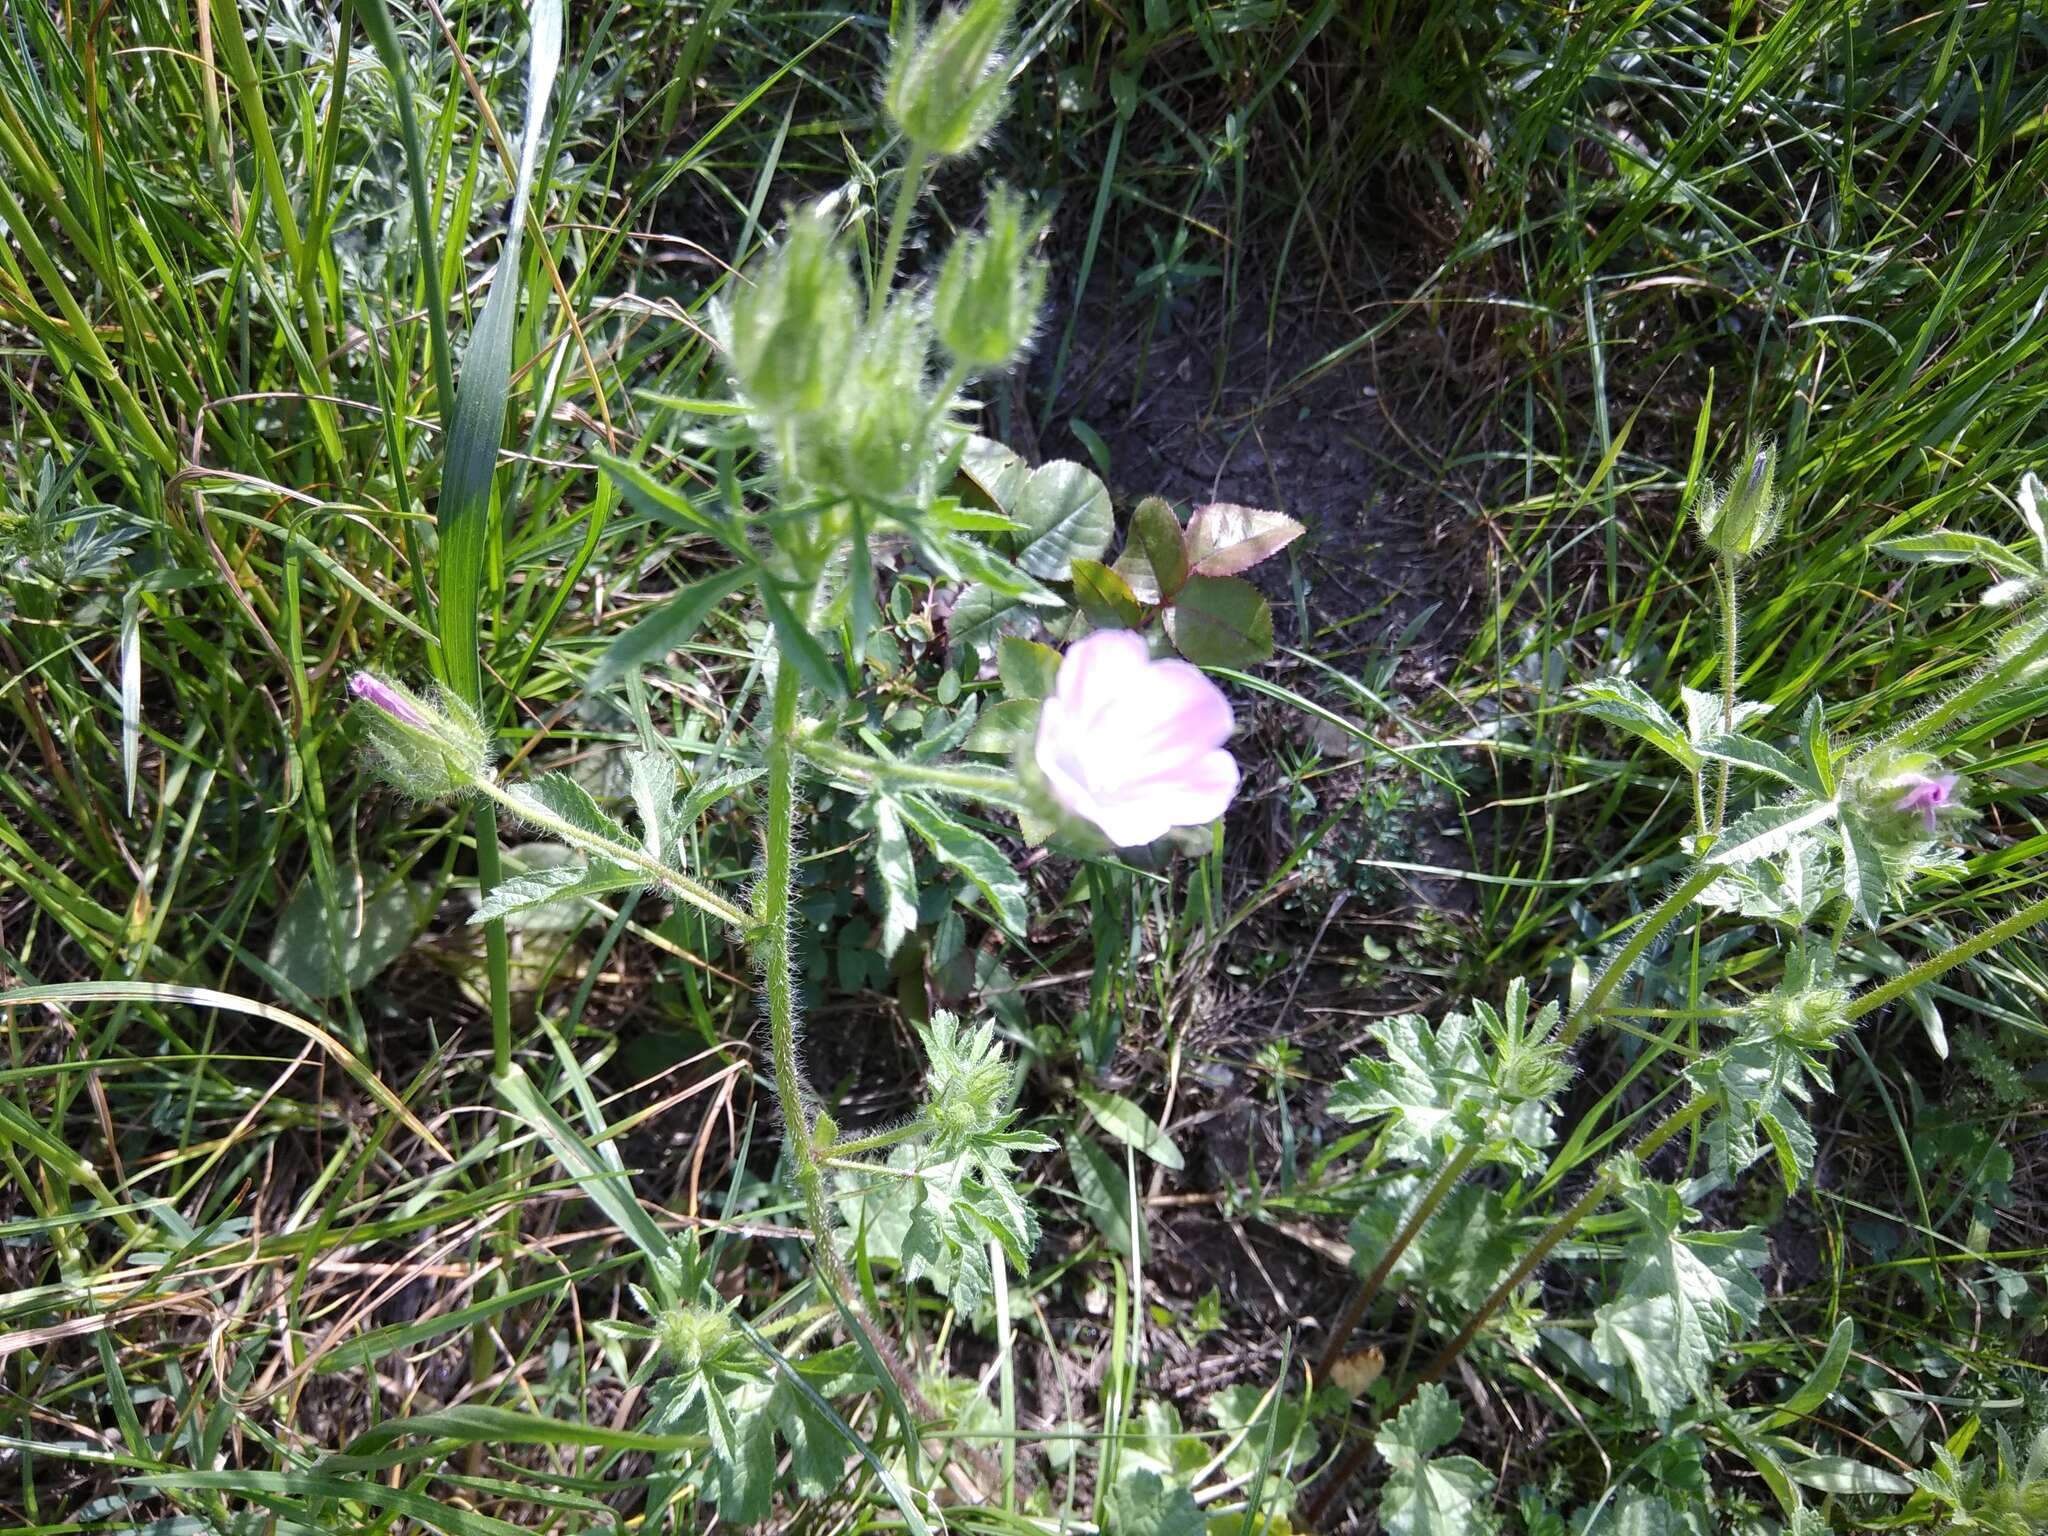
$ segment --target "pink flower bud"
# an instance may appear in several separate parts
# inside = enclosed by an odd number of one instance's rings
[[[1092,824],[1119,848],[1146,845],[1174,827],[1207,824],[1221,815],[1235,794],[1240,779],[1237,763],[1223,745],[1233,730],[1233,713],[1223,694],[1197,667],[1177,659],[1153,660],[1143,637],[1127,631],[1102,631],[1073,644],[1060,665],[1053,693],[1044,700],[1034,750],[1035,759],[1061,806]]]
[[[1928,836],[1936,834],[1938,813],[1955,802],[1955,793],[1959,780],[1958,774],[1947,773],[1935,775],[1912,774],[1902,792],[1892,804],[1896,811],[1919,813]]]
[[[368,672],[356,672],[349,677],[348,690],[352,698],[362,701],[406,724],[420,730],[431,730],[433,726],[406,695],[384,680]]]

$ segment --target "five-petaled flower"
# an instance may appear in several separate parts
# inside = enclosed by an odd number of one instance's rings
[[[1174,827],[1206,824],[1221,815],[1239,787],[1239,767],[1223,745],[1233,730],[1233,712],[1220,690],[1195,666],[1177,659],[1153,660],[1144,637],[1128,631],[1100,631],[1070,647],[1059,668],[1053,692],[1044,700],[1034,748],[1035,760],[1059,804],[1096,827],[1118,847],[1144,846]]]
[[[1937,830],[1937,820],[1939,812],[1955,803],[1955,792],[1960,778],[1952,773],[1911,775],[1893,804],[1895,811],[1920,814],[1927,835],[1932,836]]]

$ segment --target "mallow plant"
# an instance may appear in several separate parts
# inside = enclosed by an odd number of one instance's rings
[[[1967,777],[1943,752],[1944,738],[1981,711],[2009,712],[2048,679],[2048,610],[2027,605],[2048,570],[2047,494],[2031,475],[2017,496],[2027,535],[2017,546],[1949,529],[1892,540],[1883,551],[1913,563],[1982,563],[1998,575],[1984,602],[2016,609],[2013,622],[1958,686],[1920,714],[1864,739],[1842,740],[1829,727],[1828,700],[1773,710],[1738,695],[1743,568],[1784,523],[1774,448],[1760,446],[1724,485],[1704,487],[1688,514],[1711,565],[1718,614],[1717,687],[1662,699],[1620,671],[1579,685],[1570,704],[1653,746],[1690,790],[1687,869],[1595,959],[1572,966],[1564,998],[1537,1006],[1525,981],[1432,1018],[1406,1014],[1371,1026],[1377,1049],[1352,1061],[1328,1102],[1335,1118],[1362,1128],[1369,1164],[1386,1175],[1352,1229],[1362,1278],[1322,1345],[1318,1376],[1368,1381],[1372,1423],[1328,1472],[1309,1512],[1321,1516],[1368,1461],[1386,1468],[1377,1508],[1384,1530],[1418,1536],[1500,1530],[1502,1494],[1486,1466],[1445,1450],[1460,1432],[1456,1368],[1516,1365],[1573,1413],[1594,1404],[1616,1437],[1639,1431],[1650,1449],[1614,1474],[1597,1506],[1560,1512],[1541,1489],[1522,1490],[1521,1525],[1560,1533],[1603,1517],[1628,1530],[1706,1530],[1736,1510],[1708,1487],[1708,1452],[1747,1462],[1769,1498],[1747,1529],[1821,1530],[1872,1518],[1896,1495],[1924,1514],[1979,1487],[1951,1458],[1916,1486],[1892,1469],[1809,1438],[1806,1425],[1836,1389],[1855,1343],[1845,1316],[1805,1380],[1745,1382],[1735,1347],[1763,1309],[1764,1233],[1706,1221],[1702,1208],[1759,1164],[1790,1194],[1813,1176],[1816,1146],[1808,1109],[1830,1086],[1830,1060],[1859,1022],[2048,917],[2040,899],[1872,985],[1858,936],[1902,919],[1965,876],[1960,851],[1973,820]],[[1347,1352],[1356,1327],[1397,1288],[1415,1293],[1425,1323],[1412,1363],[1383,1376]],[[1582,1041],[1611,1027],[1642,1041],[1620,1079],[1572,1123],[1558,1113]],[[1589,1317],[1548,1315],[1555,1263],[1577,1270],[1570,1293],[1595,1296]]]
[[[982,922],[1021,939],[1032,921],[1015,847],[1051,843],[1082,856],[1210,841],[1240,785],[1231,704],[1206,670],[1254,665],[1272,652],[1272,614],[1245,574],[1301,532],[1272,511],[1142,501],[1118,532],[1106,488],[1079,463],[1032,465],[975,430],[974,390],[1028,348],[1046,284],[1032,208],[1000,187],[921,280],[898,272],[934,166],[973,154],[1003,110],[1012,4],[975,0],[900,38],[882,95],[898,154],[873,226],[856,198],[798,206],[715,304],[712,327],[732,403],[690,429],[719,465],[711,486],[668,484],[641,460],[592,453],[637,510],[720,551],[725,562],[615,639],[586,680],[593,693],[659,664],[724,601],[758,604],[763,694],[743,756],[701,769],[679,745],[651,739],[628,758],[617,804],[565,772],[500,772],[498,731],[477,687],[412,686],[391,671],[363,670],[350,685],[372,760],[407,795],[479,809],[480,925],[558,903],[644,890],[694,910],[752,957],[787,1181],[804,1221],[809,1282],[755,1317],[713,1287],[720,1252],[665,1233],[520,1068],[503,998],[493,1010],[498,1091],[644,1255],[641,1324],[611,1324],[614,1370],[646,1392],[650,1432],[690,1437],[706,1454],[655,1479],[662,1504],[695,1490],[732,1523],[763,1518],[779,1489],[823,1495],[859,1454],[914,1530],[935,1508],[922,1435],[945,1420],[880,1315],[869,1260],[945,1295],[959,1317],[1007,1324],[1006,1271],[1029,1263],[1038,1236],[1018,1162],[1053,1145],[1019,1121],[1017,1073],[989,1021],[936,1013],[917,1032],[926,1063],[917,1107],[894,1125],[842,1128],[806,1078],[791,891],[812,795],[853,803],[884,955],[928,921],[917,869],[939,869]],[[1333,1394],[1222,1396],[1209,1409],[1230,1439],[1222,1457],[1183,1454],[1175,1417],[1157,1404],[1097,1488],[1097,1517],[1113,1528],[1186,1531],[1260,1501],[1316,1522],[1368,1461],[1380,1464],[1379,1523],[1402,1536],[1497,1530],[1501,1495],[1485,1465],[1455,1453],[1465,1368],[1535,1359],[1664,1448],[1613,1483],[1600,1503],[1635,1529],[1688,1530],[1687,1493],[1709,1448],[1749,1462],[1786,1528],[1814,1529],[1817,1499],[1910,1493],[1896,1474],[1802,1438],[1853,1348],[1845,1321],[1808,1377],[1771,1400],[1730,1392],[1730,1351],[1761,1311],[1762,1234],[1705,1222],[1705,1200],[1761,1163],[1790,1191],[1811,1177],[1816,1146],[1805,1116],[1857,1021],[2048,916],[2042,900],[1868,987],[1856,939],[1960,875],[1970,786],[1942,749],[1955,726],[2048,674],[2048,538],[2032,478],[2019,497],[2031,543],[1941,531],[1890,544],[1907,561],[1988,563],[2016,620],[1958,688],[1925,712],[1872,738],[1839,740],[1822,699],[1774,712],[1738,695],[1743,568],[1783,524],[1775,452],[1764,446],[1691,508],[1720,610],[1715,687],[1663,699],[1621,672],[1584,683],[1574,705],[1648,742],[1686,782],[1693,816],[1684,872],[1551,1000],[1519,978],[1492,996],[1382,1021],[1331,1097],[1379,1191],[1352,1228],[1361,1280],[1310,1363],[1312,1385],[1340,1384],[1338,1435],[1308,1427]],[[915,570],[947,638],[950,674],[979,684],[913,740],[886,737],[870,664],[888,586]],[[760,859],[744,888],[688,864],[698,820],[733,799],[751,803]],[[1568,1126],[1559,1112],[1588,1032],[1624,1026],[1647,1041],[1622,1079]],[[1390,1371],[1349,1353],[1352,1334],[1400,1289],[1423,1298],[1420,1348]],[[966,1451],[939,1464],[961,1499],[1029,1504],[1031,1479],[1007,1438],[998,1464]],[[567,851],[545,867],[501,877],[492,835],[502,818]],[[884,1463],[838,1407],[855,1394],[897,1410],[901,1450]],[[1585,1319],[1546,1316],[1548,1265],[1573,1265],[1596,1300]],[[1959,1463],[1920,1485],[1922,1501],[1973,1499],[1976,1474]],[[1268,1474],[1299,1459],[1321,1485],[1300,1507]],[[1521,1501],[1528,1530],[1578,1529],[1537,1490]],[[884,1190],[888,1233],[865,1219]]]
[[[1271,653],[1271,613],[1242,573],[1300,532],[1283,516],[1224,504],[1199,508],[1185,522],[1162,501],[1144,503],[1116,560],[1110,498],[1095,474],[1069,461],[1032,466],[973,430],[972,384],[1002,372],[1029,346],[1046,282],[1034,213],[1016,193],[992,188],[981,224],[956,238],[928,279],[901,280],[898,266],[932,166],[973,153],[1001,114],[1009,0],[976,0],[900,41],[882,98],[902,155],[865,290],[855,270],[862,211],[839,198],[790,209],[771,243],[714,304],[712,329],[737,413],[712,447],[724,470],[714,497],[663,482],[639,461],[599,455],[624,497],[660,522],[711,541],[730,561],[618,637],[592,671],[593,691],[662,661],[721,602],[751,592],[765,621],[758,663],[765,686],[745,761],[692,775],[680,749],[656,740],[626,760],[624,805],[604,804],[568,772],[502,774],[487,715],[457,692],[366,668],[349,682],[369,757],[392,785],[423,802],[469,802],[568,851],[542,868],[484,882],[473,920],[486,926],[542,906],[644,890],[691,908],[750,953],[756,974],[786,1173],[805,1221],[813,1287],[770,1318],[749,1319],[710,1286],[716,1255],[666,1237],[523,1074],[498,1009],[498,1088],[646,1255],[644,1325],[619,1331],[622,1373],[649,1384],[653,1431],[704,1436],[710,1472],[697,1483],[727,1521],[750,1522],[768,1512],[780,1458],[801,1496],[835,1487],[856,1440],[832,1401],[876,1391],[901,1408],[912,1466],[921,1450],[916,1426],[940,1420],[851,1265],[845,1213],[878,1186],[898,1195],[904,1217],[893,1255],[905,1281],[931,1283],[966,1317],[1003,1298],[1005,1268],[1029,1263],[1038,1228],[1017,1183],[1017,1159],[1054,1144],[1017,1124],[1017,1075],[989,1024],[937,1013],[919,1030],[926,1070],[916,1111],[883,1129],[841,1129],[807,1080],[791,898],[812,789],[858,800],[883,953],[894,953],[919,923],[919,859],[952,875],[981,919],[1019,938],[1029,927],[1026,885],[986,818],[1014,822],[1014,838],[1096,855],[1204,834],[1238,791],[1231,704],[1198,664],[1251,665]],[[1002,697],[988,708],[971,699],[911,746],[886,742],[867,657],[879,625],[886,557],[950,594],[954,673],[986,672]],[[750,799],[761,849],[747,889],[687,866],[693,828],[714,804]],[[975,1457],[946,1465],[960,1495],[1017,1497],[1014,1447],[996,1468]],[[883,1476],[915,1526],[931,1489]],[[835,1325],[848,1335],[837,1349],[799,1349]]]

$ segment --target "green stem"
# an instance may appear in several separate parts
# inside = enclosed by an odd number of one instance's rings
[[[1580,1197],[1550,1224],[1509,1274],[1495,1288],[1456,1335],[1410,1382],[1400,1398],[1386,1409],[1382,1422],[1410,1401],[1421,1386],[1441,1379],[1491,1318],[1507,1302],[1547,1256],[1575,1230],[1612,1193],[1620,1175],[1622,1162],[1618,1156],[1606,1162]],[[1721,1102],[1718,1092],[1699,1095],[1664,1121],[1631,1150],[1635,1161],[1645,1159]],[[1371,1439],[1361,1440],[1335,1469],[1307,1512],[1307,1524],[1314,1529],[1329,1505],[1361,1467],[1373,1448]]]
[[[831,1143],[829,1150],[834,1157],[855,1156],[889,1148],[922,1134],[925,1128],[921,1123],[912,1122],[894,1129],[852,1139],[836,1140]]]
[[[895,275],[922,178],[926,155],[920,150],[913,148],[900,174],[898,189],[884,249],[871,291],[868,322],[872,326],[879,322],[894,284]]]
[[[811,1098],[799,1062],[800,1040],[790,941],[790,913],[795,839],[794,816],[798,762],[800,679],[797,669],[785,656],[780,661],[771,698],[765,758],[764,870],[757,892],[752,926],[755,954],[764,980],[775,1085],[793,1174],[812,1234],[812,1252],[825,1284],[839,1298],[917,1415],[935,1417],[913,1374],[888,1336],[865,1317],[857,1289],[834,1240],[835,1216],[818,1147]],[[993,1470],[977,1452],[968,1458],[993,1482]],[[805,623],[814,601],[805,601]]]
[[[1401,1401],[1407,1402],[1420,1386],[1440,1379],[1503,1304],[1507,1302],[1555,1247],[1565,1239],[1612,1192],[1617,1176],[1615,1164],[1610,1163],[1597,1174],[1584,1192],[1541,1235],[1447,1345],[1418,1374],[1409,1385]]]
[[[486,965],[489,972],[494,1074],[502,1078],[512,1066],[512,1032],[510,999],[509,942],[503,922],[485,924]],[[502,882],[502,874],[496,817],[488,808],[479,807],[474,829],[477,852],[479,890],[488,893]]]
[[[474,781],[476,788],[521,820],[589,854],[639,870],[674,897],[696,907],[744,934],[752,921],[747,912],[700,883],[638,849],[594,833],[551,814],[533,799],[516,797],[494,780],[481,778]],[[495,856],[495,830],[492,826],[493,852]]]
[[[2014,683],[2048,654],[2048,614],[2030,621],[2034,633],[2016,641],[2002,658],[1996,656],[1982,668],[1976,678],[1929,712],[1907,723],[1883,744],[1896,750],[1911,748],[1936,737],[1951,724],[1967,717],[1985,702]]]
[[[2048,897],[2042,897],[2001,921],[1857,998],[1847,1010],[1847,1018],[1853,1022],[1934,979],[1952,968],[2048,919]]]
[[[1659,934],[1663,932],[1720,873],[1717,867],[1702,863],[1643,920],[1598,976],[1568,1022],[1559,1040],[1567,1046],[1574,1042],[1589,1021],[1598,1015],[1609,997]]]
[[[966,796],[1011,809],[1021,809],[1026,799],[1015,775],[986,769],[878,758],[838,744],[819,731],[798,736],[795,750],[803,757],[836,775],[861,785],[925,789]]]
[[[1722,728],[1727,733],[1734,732],[1739,634],[1739,611],[1736,566],[1733,555],[1723,555],[1718,585],[1722,610],[1722,639],[1721,676],[1723,701]],[[1714,814],[1709,831],[1718,835],[1725,824],[1731,765],[1724,759],[1718,766]]]
[[[1327,1379],[1357,1326],[1376,1297],[1395,1264],[1445,1200],[1481,1151],[1481,1143],[1471,1142],[1459,1150],[1424,1193],[1400,1230],[1395,1234],[1376,1265],[1349,1299],[1333,1326],[1315,1373],[1319,1379]]]

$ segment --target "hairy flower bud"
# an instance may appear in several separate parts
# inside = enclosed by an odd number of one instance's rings
[[[678,1371],[692,1375],[718,1357],[734,1339],[736,1331],[729,1316],[720,1309],[684,1303],[664,1311],[655,1320],[656,1339],[663,1354]]]
[[[978,370],[998,369],[1016,357],[1029,339],[1046,284],[1046,267],[1029,254],[1034,231],[1026,223],[1023,201],[1000,187],[990,198],[983,232],[957,240],[946,257],[934,292],[933,315],[940,341],[963,366]]]
[[[730,360],[737,388],[748,404],[772,416],[811,417],[832,405],[845,387],[845,370],[854,342],[859,305],[855,283],[839,248],[830,218],[815,206],[794,215],[779,247],[756,269],[751,282],[741,283],[716,320],[720,341]]]
[[[1899,852],[1920,847],[1939,835],[1943,821],[1966,813],[1964,782],[1958,774],[1942,771],[1939,760],[1930,753],[1883,751],[1856,766],[1845,778],[1842,796],[1845,808],[1881,847]]]
[[[895,498],[913,482],[925,458],[931,413],[926,378],[930,338],[921,307],[905,299],[891,304],[878,323],[862,334],[847,378],[841,383],[839,411],[820,446],[823,479],[836,489],[878,500]]]
[[[488,736],[473,710],[446,690],[437,690],[430,701],[393,682],[368,672],[352,674],[348,687],[363,725],[365,742],[380,772],[396,787],[422,801],[469,793],[479,779],[489,775],[492,755]]]
[[[1001,113],[1004,79],[997,47],[1010,20],[1015,0],[973,0],[967,5],[946,10],[932,28],[912,43],[898,41],[884,93],[885,110],[898,129],[922,153],[939,158],[973,152],[986,138]]]
[[[971,1035],[952,1014],[940,1011],[919,1032],[927,1058],[925,1122],[943,1156],[976,1137],[999,1129],[1008,1121],[1015,1069],[995,1042],[993,1026],[985,1024]]]
[[[1748,471],[1724,486],[1710,486],[1695,507],[1695,519],[1702,541],[1716,553],[1739,560],[1749,558],[1770,543],[1779,529],[1783,505],[1774,495],[1776,447],[1767,444],[1753,454]]]

